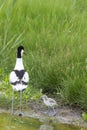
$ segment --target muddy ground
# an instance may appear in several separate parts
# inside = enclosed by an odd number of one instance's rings
[[[48,112],[47,110],[49,109],[40,101],[36,102],[32,101],[30,102],[29,102],[25,105],[24,105],[22,109],[23,113],[23,116],[28,117],[37,118],[42,122],[57,123],[69,124],[78,126],[83,127],[87,127],[87,122],[83,120],[82,115],[83,111],[81,109],[77,108],[71,107],[67,105],[56,106],[55,110],[55,114],[52,109]],[[0,112],[1,113],[5,112],[7,113],[11,113],[11,108],[3,109],[1,107]],[[15,112],[13,113],[18,115],[18,109],[17,107],[14,111]]]

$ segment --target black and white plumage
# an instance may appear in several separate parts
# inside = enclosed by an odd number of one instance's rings
[[[28,76],[28,74],[24,69],[20,70],[15,69],[11,72],[10,77],[10,82],[12,86],[13,90],[17,91],[21,91],[25,90],[28,84],[28,79],[29,81]]]
[[[10,75],[9,79],[13,89],[12,102],[12,114],[15,112],[13,112],[14,98],[14,91],[19,91],[20,93],[20,116],[21,114],[22,100],[22,95],[23,89],[24,91],[27,87],[29,80],[29,76],[27,72],[24,68],[22,56],[24,52],[24,47],[23,46],[19,46],[17,49],[17,56],[16,63],[14,69],[10,74]]]
[[[57,103],[54,99],[50,98],[49,98],[45,95],[43,95],[42,98],[45,105],[49,107],[47,108],[53,108],[54,113],[55,113],[54,106],[58,105],[57,104]]]

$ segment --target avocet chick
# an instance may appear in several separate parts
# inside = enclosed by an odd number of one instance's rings
[[[49,98],[45,95],[43,95],[42,98],[45,105],[48,106],[48,110],[50,108],[52,108],[55,114],[54,106],[58,105],[57,104],[57,103],[54,99],[50,98]]]

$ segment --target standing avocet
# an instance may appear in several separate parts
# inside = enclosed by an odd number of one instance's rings
[[[57,103],[54,99],[50,98],[49,98],[45,95],[43,95],[42,98],[45,105],[48,106],[48,111],[49,109],[49,108],[53,108],[54,113],[55,113],[54,106],[58,105],[57,104]]]
[[[19,46],[17,49],[17,57],[15,66],[13,70],[10,74],[10,75],[9,79],[13,89],[12,98],[12,114],[14,114],[14,91],[16,91],[20,92],[20,111],[19,116],[23,115],[22,114],[22,93],[27,87],[29,80],[29,76],[25,69],[24,68],[22,57],[22,56],[24,52],[24,47],[23,46]]]

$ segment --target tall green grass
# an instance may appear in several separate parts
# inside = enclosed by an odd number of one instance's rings
[[[0,2],[0,58],[1,56],[0,65],[0,73],[1,81],[7,82],[5,89],[7,89],[7,92],[12,90],[9,85],[8,77],[10,72],[13,68],[15,64],[16,49],[20,44],[24,45],[27,56],[24,56],[24,63],[25,67],[28,71],[30,76],[30,82],[29,87],[37,89],[42,89],[43,92],[49,94],[54,94],[59,96],[60,95],[63,102],[72,104],[76,104],[83,108],[87,109],[87,84],[86,86],[87,78],[86,66],[87,48],[87,24],[86,20],[87,14],[87,1],[77,0],[49,0],[12,0],[14,1],[6,0]],[[25,93],[29,94],[29,89],[27,89]],[[5,86],[1,85],[1,89]]]

